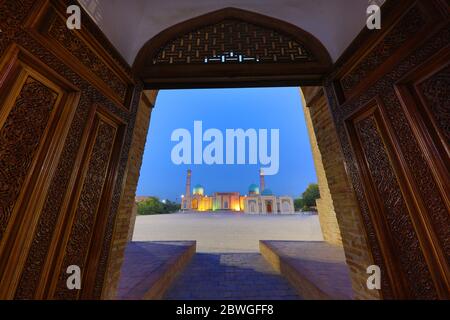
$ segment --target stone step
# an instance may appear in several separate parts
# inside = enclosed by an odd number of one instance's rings
[[[274,241],[260,240],[260,251],[263,256],[272,266],[276,271],[281,273],[305,300],[348,300],[353,299],[353,292],[348,268],[346,263],[343,248],[320,241]]]
[[[167,290],[193,257],[196,251],[196,241],[154,241],[150,242],[130,242],[127,246],[125,253],[124,262],[122,267],[116,299],[123,300],[146,300],[161,299]]]

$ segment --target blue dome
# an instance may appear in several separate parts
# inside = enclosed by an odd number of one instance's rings
[[[193,194],[196,195],[203,195],[204,193],[204,189],[202,185],[198,184],[194,186],[193,190]]]
[[[273,194],[271,190],[269,189],[264,189],[264,191],[260,194],[267,196],[272,196]]]
[[[249,193],[258,194],[259,194],[259,187],[255,184],[251,184],[248,189]]]

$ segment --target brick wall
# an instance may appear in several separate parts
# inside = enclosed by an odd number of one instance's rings
[[[347,263],[351,273],[352,285],[356,299],[379,299],[381,295],[375,290],[368,290],[366,285],[367,277],[366,268],[374,263],[366,240],[364,227],[361,218],[359,207],[347,176],[343,156],[330,110],[325,96],[321,88],[302,88],[308,109],[307,118],[311,120],[318,149],[322,163],[318,170],[318,177],[322,177],[321,166],[323,168],[327,182],[328,188],[322,182],[322,187],[325,191],[321,211],[326,207],[334,207],[335,214],[339,229],[337,229],[331,213],[322,215],[321,222],[322,228],[330,239],[337,241],[339,232],[340,232]],[[319,159],[317,154],[314,159]],[[315,151],[313,145],[313,156]]]
[[[132,211],[132,216],[131,214],[130,220],[128,234],[128,242],[131,242],[132,240],[133,235],[135,227],[135,225],[137,214],[137,205],[138,204],[134,203]]]
[[[133,210],[135,203],[135,195],[141,167],[143,154],[147,136],[152,109],[156,99],[157,91],[147,91],[143,93],[137,114],[136,122],[133,135],[133,140],[129,156],[124,187],[119,208],[116,219],[115,226],[109,259],[109,263],[102,295],[102,299],[114,299],[120,275],[120,271],[123,261],[125,248],[129,240],[130,228],[134,228],[133,215]]]
[[[311,147],[320,193],[320,199],[315,200],[318,211],[320,224],[323,236],[326,242],[340,246],[342,246],[342,240],[330,192],[322,160],[312,122],[311,115],[303,94],[301,90],[303,110],[305,116],[305,120],[309,136]]]

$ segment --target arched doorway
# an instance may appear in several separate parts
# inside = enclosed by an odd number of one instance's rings
[[[168,87],[293,85],[302,86],[340,228],[347,261],[351,266],[353,286],[358,298],[448,298],[450,290],[449,243],[450,236],[448,154],[448,92],[449,4],[445,1],[387,1],[383,8],[385,26],[379,31],[364,29],[333,65],[321,44],[299,28],[274,19],[236,9],[221,10],[192,21],[175,26],[144,48],[134,67],[137,78],[87,14],[83,13],[84,28],[70,33],[64,23],[65,9],[63,1],[24,1],[19,4],[13,1],[0,1],[0,12],[7,17],[5,31],[0,33],[0,70],[2,79],[0,97],[6,107],[2,109],[2,173],[8,173],[2,181],[0,264],[0,297],[5,298],[60,298],[64,299],[113,297],[126,239],[140,163],[139,143],[150,117],[153,93],[141,93],[143,79],[146,89]],[[205,27],[212,27],[227,18],[233,32],[247,25],[257,36],[249,34],[237,49],[209,51],[215,44],[189,51],[189,45],[178,43],[195,29],[201,30],[199,42],[206,38]],[[63,278],[67,266],[76,263],[90,271],[82,292],[68,291]],[[381,291],[368,291],[366,267],[373,263],[379,266],[383,274]],[[182,64],[178,64],[177,45],[183,46],[181,53]],[[203,52],[209,52],[199,64],[192,64]],[[17,136],[27,137],[26,144],[18,143]],[[309,85],[322,87],[326,90],[303,87]],[[349,192],[357,203],[346,198]],[[272,33],[281,37],[269,40]]]
[[[147,43],[139,54],[134,65],[134,70],[140,74],[148,89],[167,88],[187,88],[233,86],[257,86],[290,84],[294,83],[302,87],[318,147],[327,186],[336,213],[340,231],[347,254],[346,259],[352,266],[352,278],[355,291],[362,297],[391,297],[404,298],[423,294],[412,279],[408,279],[406,271],[414,267],[403,262],[400,257],[412,254],[410,250],[404,247],[405,242],[393,239],[392,235],[398,226],[394,221],[385,221],[385,217],[378,215],[376,207],[382,208],[388,205],[387,198],[367,199],[367,194],[375,193],[379,195],[384,191],[372,189],[376,174],[365,163],[362,168],[348,163],[355,163],[354,154],[361,159],[370,155],[378,157],[373,145],[364,150],[354,137],[364,133],[356,131],[349,119],[353,116],[354,123],[372,114],[368,110],[373,111],[380,107],[383,113],[376,113],[383,136],[390,127],[383,105],[373,102],[364,108],[355,100],[357,96],[367,96],[368,83],[377,81],[388,69],[370,70],[370,79],[360,85],[350,84],[352,75],[346,75],[358,62],[351,59],[361,44],[355,43],[335,66],[334,72],[330,72],[326,50],[306,33],[300,30],[290,33],[294,29],[280,21],[271,25],[274,19],[236,9],[224,9],[180,24],[166,30]],[[416,253],[425,269],[431,270],[429,276],[415,275],[432,285],[433,289],[426,292],[431,296],[446,297],[440,283],[448,284],[448,267],[442,245],[435,242],[434,237],[423,234],[423,228],[431,228],[436,236],[439,232],[430,220],[415,217],[414,204],[407,198],[417,196],[415,187],[398,185],[390,190],[399,188],[396,194],[409,209],[401,214],[412,223],[407,227],[417,236],[410,240],[418,245]],[[247,49],[247,55],[239,51],[243,46],[230,50],[223,45],[220,50],[214,49],[214,38],[210,35],[219,30],[231,33],[241,28],[242,21],[249,26],[246,30],[252,30],[253,26],[271,29],[289,36],[301,49],[297,52],[309,52],[311,57],[289,57],[285,65],[276,55],[270,59],[263,54],[267,60],[263,64],[257,51],[262,45],[253,46],[257,50]],[[384,278],[381,292],[370,291],[365,287],[366,267],[376,263],[388,277]],[[401,12],[424,14],[427,8],[406,5],[401,8],[393,5],[389,14],[393,17]],[[404,174],[395,160],[390,160],[397,180],[402,181]],[[361,36],[386,41],[385,35],[370,36],[364,31]],[[188,41],[193,40],[202,45],[202,49],[193,50]],[[403,159],[403,151],[394,148],[388,150]],[[430,245],[440,249],[430,255],[426,248]],[[368,181],[360,178],[367,173],[373,174]],[[436,195],[442,200],[443,192],[436,190]],[[246,65],[240,63],[244,58],[251,58]],[[363,62],[368,64],[369,54],[360,54],[367,59]],[[319,87],[308,87],[308,85],[324,86],[325,91]],[[392,145],[392,140],[386,141],[389,149]],[[429,214],[421,210],[421,217]],[[368,43],[365,48],[373,53]],[[384,95],[384,90],[379,90],[378,95]],[[407,195],[405,200],[401,195],[404,191]],[[355,112],[359,108],[368,112]],[[440,202],[441,208],[445,207],[444,202]],[[355,238],[355,229],[360,236]],[[348,87],[353,85],[354,93]],[[345,109],[352,102],[352,108]],[[206,38],[213,43],[205,43]],[[289,51],[285,48],[280,53]]]
[[[311,105],[318,102],[327,104],[324,92],[320,86],[324,77],[330,70],[331,60],[327,51],[318,40],[303,30],[284,22],[268,17],[242,10],[230,8],[221,10],[181,23],[162,32],[150,41],[140,50],[133,67],[143,80],[148,94],[155,101],[159,89],[170,88],[185,88],[263,86],[307,85],[298,91],[304,101],[303,105]],[[343,246],[336,216],[333,210],[322,222],[322,230],[327,230],[334,235],[326,238],[329,242]],[[322,109],[322,127],[327,128],[329,137],[338,146],[338,139],[333,127],[331,115],[327,109]],[[345,198],[347,206],[351,203],[353,210],[357,210],[357,204],[352,194],[348,191],[340,194],[341,199]],[[362,265],[374,264],[369,258],[359,256],[350,259],[351,263]],[[334,149],[327,160],[331,163],[336,159],[342,157],[338,149]],[[263,203],[261,212],[274,213],[273,203]],[[225,44],[217,40],[223,38],[242,40]],[[362,240],[353,244],[368,251],[366,243]],[[322,182],[325,186],[322,193],[326,193],[328,179],[324,178]],[[375,297],[379,297],[377,292],[364,292]],[[358,272],[360,277],[366,274],[362,267]],[[323,166],[321,158],[316,161],[316,166]],[[310,135],[314,134],[312,123],[309,128]],[[363,227],[358,220],[354,219],[353,223]],[[306,107],[305,116],[311,117]],[[216,54],[227,50],[226,55]],[[247,36],[241,34],[246,29]],[[254,58],[245,62],[244,58]],[[154,79],[156,74],[159,80]]]
[[[273,213],[273,204],[271,200],[267,200],[269,201],[265,201],[266,208],[266,212],[270,214]]]

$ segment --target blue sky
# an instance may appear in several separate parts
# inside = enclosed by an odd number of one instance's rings
[[[279,169],[278,174],[266,177],[266,188],[270,188],[275,195],[289,195],[297,198],[306,188],[308,184],[317,181],[298,87],[283,88],[204,89],[187,90],[161,90],[158,95],[155,107],[152,114],[137,191],[137,195],[156,196],[160,198],[180,201],[180,197],[185,191],[186,170],[190,168],[192,172],[192,185],[201,184],[205,189],[206,193],[239,191],[242,195],[247,194],[248,186],[253,183],[259,184],[258,171],[261,165],[205,165],[174,165],[171,159],[171,150],[177,143],[170,140],[174,129],[183,128],[189,130],[193,136],[194,121],[203,121],[203,132],[212,127],[221,130],[225,139],[225,129],[246,129],[280,129]],[[204,147],[209,143],[203,143]]]

